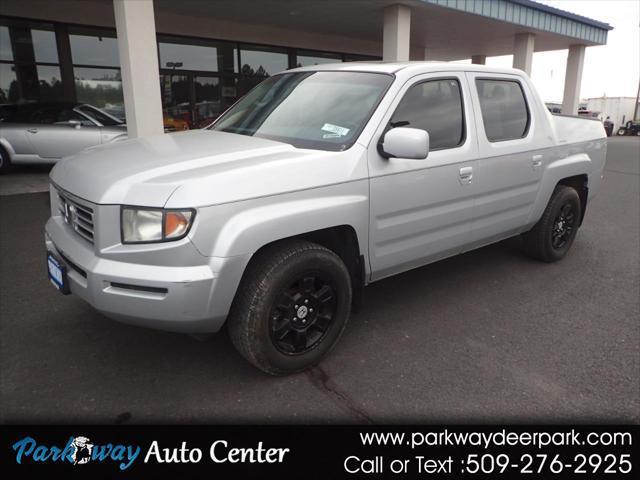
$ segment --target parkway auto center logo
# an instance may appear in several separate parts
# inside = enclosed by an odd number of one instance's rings
[[[27,436],[11,445],[15,455],[15,462],[19,465],[31,463],[40,464],[54,463],[78,466],[95,463],[105,465],[111,463],[123,471],[129,469],[139,457],[142,463],[166,464],[171,463],[198,464],[208,456],[200,448],[194,447],[190,448],[185,440],[180,443],[180,447],[162,448],[157,440],[152,441],[142,456],[142,446],[94,442],[86,436],[72,436],[64,443],[57,445],[42,444],[32,437]],[[235,447],[226,440],[220,439],[211,442],[208,451],[209,462],[230,465],[247,463],[254,464],[281,464],[291,452],[290,448],[268,447],[260,440],[255,447]]]
[[[27,436],[12,445],[17,465],[29,461],[40,463],[54,462],[59,463],[68,463],[74,465],[83,465],[92,462],[115,462],[121,470],[129,469],[140,453],[140,446],[115,444],[108,443],[99,445],[92,442],[88,437],[82,436],[70,437],[64,446],[47,445],[39,444],[34,438]]]

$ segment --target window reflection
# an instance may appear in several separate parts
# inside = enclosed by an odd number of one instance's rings
[[[288,55],[283,49],[279,49],[266,47],[242,47],[240,54],[242,67],[240,73],[247,76],[266,77],[287,69],[288,67]]]
[[[486,136],[492,142],[521,138],[527,135],[529,124],[529,113],[522,88],[517,81],[477,79],[476,83]]]
[[[32,29],[25,26],[16,25],[0,27],[0,60],[30,63],[36,62],[41,63],[58,63],[58,55],[55,34],[52,30],[36,29]]]
[[[161,68],[171,68],[188,70],[209,71],[224,71],[235,72],[237,69],[237,50],[231,46],[222,46],[194,45],[178,43],[172,43],[160,42],[159,46],[160,62]]]
[[[0,60],[13,61],[13,55],[11,43],[9,33],[9,28],[6,26],[0,26]]]
[[[196,127],[201,128],[209,124],[219,116],[222,109],[220,79],[216,77],[194,77],[195,96],[194,115],[194,123]]]
[[[203,128],[209,125],[230,106],[234,103],[237,96],[236,79],[231,77],[194,77],[195,96],[194,115],[194,128]]]
[[[464,119],[460,86],[457,80],[453,79],[424,81],[411,87],[405,94],[393,115],[389,124],[392,127],[399,127],[403,126],[425,130],[429,133],[431,150],[450,148],[460,145],[464,139]]]
[[[346,54],[345,57],[345,62],[362,61],[379,61],[382,59],[379,57],[365,55],[351,54]]]
[[[77,102],[95,106],[120,119],[124,119],[124,104],[120,71],[115,69],[81,68],[75,67],[74,72]]]
[[[50,23],[2,17],[0,28],[0,103],[22,103],[26,102],[74,100],[99,107],[119,118],[125,119],[119,55],[115,30],[74,25],[55,25]],[[315,65],[342,60],[343,54],[264,46],[219,40],[188,38],[161,34],[158,38],[162,99],[165,117],[172,117],[177,128],[206,126],[249,90],[269,76],[295,65]],[[64,89],[61,77],[57,35],[68,35],[71,56],[73,76],[65,77]]]
[[[55,101],[62,98],[62,85],[59,67],[53,66],[17,65],[11,64],[0,64],[0,103],[20,103],[40,101]]]
[[[318,65],[329,63],[333,63],[342,62],[342,56],[338,54],[334,54],[328,53],[317,52],[299,51],[296,58],[296,66],[299,67],[307,66]]]
[[[119,66],[120,64],[116,38],[105,36],[71,34],[69,37],[71,48],[72,59],[74,64],[105,66]]]
[[[55,101],[61,99],[63,95],[63,89],[59,67],[55,66],[37,66],[39,98],[40,101]]]
[[[58,54],[55,35],[54,31],[31,29],[31,36],[34,52],[36,62],[53,63],[58,63]]]
[[[183,130],[191,126],[191,107],[189,99],[189,81],[187,75],[173,74],[161,75],[161,92],[165,129],[170,131],[173,130]]]
[[[7,103],[15,103],[19,97],[17,89],[18,85],[16,81],[16,75],[14,65],[10,64],[0,64],[0,104]]]

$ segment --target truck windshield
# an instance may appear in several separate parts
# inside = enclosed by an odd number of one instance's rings
[[[393,79],[392,75],[375,73],[355,72],[320,71],[287,73],[268,78],[252,90],[219,118],[209,129],[265,138],[288,143],[298,148],[304,148],[337,151],[345,150],[354,143]]]

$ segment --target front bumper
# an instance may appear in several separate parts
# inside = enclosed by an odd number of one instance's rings
[[[189,266],[172,266],[152,265],[132,262],[133,258],[127,257],[128,261],[107,258],[95,252],[95,247],[71,230],[60,216],[52,216],[45,226],[45,241],[47,250],[53,253],[63,261],[67,268],[69,285],[71,293],[80,297],[106,316],[122,322],[157,329],[190,333],[214,332],[220,329],[226,318],[248,257],[221,258],[200,256],[203,263]],[[184,239],[175,249],[195,249],[188,239]],[[164,255],[172,255],[172,251],[166,251]]]

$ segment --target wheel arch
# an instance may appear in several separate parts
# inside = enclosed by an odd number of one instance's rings
[[[366,283],[366,273],[365,257],[360,247],[360,242],[355,228],[348,224],[342,224],[293,235],[268,242],[259,248],[252,256],[245,268],[245,272],[250,269],[252,263],[261,253],[277,244],[297,239],[308,241],[322,246],[330,250],[341,258],[349,271],[352,280],[353,296],[353,308],[356,312],[361,306],[363,301],[363,290]]]
[[[588,181],[588,175],[586,174],[577,175],[563,178],[558,181],[556,185],[563,185],[571,187],[575,189],[580,197],[581,211],[581,215],[579,221],[580,226],[582,224],[586,211],[589,192]]]
[[[13,149],[9,143],[5,138],[0,137],[0,150],[4,152],[7,156],[10,162],[13,160],[13,155],[14,157],[15,153]]]
[[[582,222],[586,208],[589,192],[589,175],[594,173],[594,162],[586,152],[582,152],[577,154],[558,159],[550,163],[545,169],[541,180],[541,184],[534,207],[531,212],[527,228],[533,227],[541,218],[548,203],[555,189],[559,185],[566,185],[576,189],[580,197],[582,209],[580,223]]]

